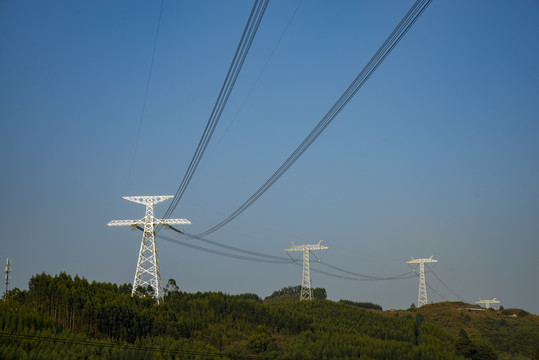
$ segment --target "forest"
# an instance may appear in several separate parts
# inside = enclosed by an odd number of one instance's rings
[[[470,328],[448,331],[417,309],[410,311],[383,311],[375,304],[343,300],[336,302],[326,300],[325,289],[316,290],[317,298],[312,301],[299,301],[295,298],[296,286],[280,290],[263,300],[256,294],[227,295],[219,292],[189,293],[179,291],[173,278],[168,282],[164,299],[158,305],[150,295],[131,296],[132,285],[91,282],[78,276],[72,277],[65,273],[54,276],[42,273],[31,278],[27,290],[14,289],[8,292],[0,302],[0,359],[7,359],[230,359],[492,359],[532,359],[539,354],[539,344],[534,344],[534,336],[539,339],[539,327],[526,328],[533,340],[524,352],[500,350],[489,339],[478,337]]]

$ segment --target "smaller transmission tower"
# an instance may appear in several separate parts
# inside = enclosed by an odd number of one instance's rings
[[[147,206],[146,207],[145,217],[139,220],[113,220],[106,225],[111,226],[135,226],[144,225],[144,230],[138,260],[136,272],[133,284],[132,295],[135,295],[139,286],[151,286],[154,292],[153,296],[159,302],[163,295],[163,291],[161,277],[156,241],[155,228],[156,225],[164,225],[181,224],[179,225],[191,224],[191,222],[185,219],[156,219],[154,216],[154,205],[174,197],[171,194],[166,196],[142,196],[122,197],[127,200]]]
[[[412,256],[411,259],[413,260],[407,261],[407,264],[419,264],[420,270],[420,274],[418,300],[418,307],[428,304],[428,300],[426,287],[426,283],[424,267],[424,263],[434,263],[439,261],[433,259],[433,255],[429,258],[415,259]]]
[[[501,302],[495,299],[497,298],[495,298],[491,300],[480,300],[475,303],[480,304],[485,304],[486,309],[489,309],[491,304],[498,304]]]
[[[300,300],[312,300],[313,298],[311,282],[310,269],[310,252],[314,250],[320,250],[329,249],[328,247],[321,245],[322,239],[318,244],[314,245],[296,245],[292,242],[292,247],[285,250],[286,252],[299,251],[303,251],[303,271],[302,282],[301,287]]]
[[[9,288],[9,283],[11,276],[11,261],[8,257],[6,261],[5,274],[5,279],[6,289],[5,294],[7,295]]]

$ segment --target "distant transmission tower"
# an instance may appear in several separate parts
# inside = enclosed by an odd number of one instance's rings
[[[314,245],[295,245],[292,241],[292,247],[285,250],[286,252],[297,251],[303,251],[303,274],[301,288],[300,300],[312,300],[313,298],[311,282],[310,269],[310,251],[317,250],[329,249],[328,247],[321,245],[322,239],[318,244]]]
[[[164,225],[181,224],[179,225],[191,224],[191,222],[185,219],[155,219],[153,206],[166,200],[175,197],[171,195],[165,196],[141,196],[123,197],[124,199],[141,204],[146,205],[145,218],[138,220],[115,220],[108,223],[108,226],[132,226],[144,225],[144,229],[133,286],[132,295],[135,295],[139,286],[151,286],[154,291],[153,297],[159,302],[163,295],[163,291],[160,270],[156,241],[155,230],[155,225]]]
[[[11,276],[11,261],[8,257],[6,261],[5,274],[5,279],[6,289],[5,294],[7,295],[9,288],[9,283]]]
[[[428,299],[427,295],[425,275],[424,266],[425,263],[431,263],[438,262],[437,260],[433,260],[431,255],[431,258],[415,259],[412,256],[410,261],[407,261],[408,264],[419,264],[420,270],[419,290],[418,297],[418,307],[428,304]]]
[[[485,306],[488,310],[491,306],[489,305],[494,304],[498,304],[501,302],[495,299],[497,298],[495,298],[491,300],[480,300],[475,303],[480,304],[485,304]]]

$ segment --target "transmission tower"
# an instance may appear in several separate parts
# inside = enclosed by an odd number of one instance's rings
[[[6,289],[5,294],[7,295],[9,288],[9,283],[11,276],[11,261],[8,257],[6,261],[5,274],[5,279]]]
[[[498,304],[501,302],[495,299],[497,298],[495,298],[491,300],[480,300],[475,303],[480,304],[485,304],[485,306],[488,310],[491,306],[489,305],[494,304]]]
[[[322,239],[318,244],[314,245],[296,245],[292,242],[292,247],[285,250],[286,252],[299,251],[303,251],[303,274],[301,287],[300,300],[312,300],[313,298],[311,282],[310,269],[310,251],[316,250],[320,250],[329,249],[328,247],[321,245]]]
[[[191,224],[191,222],[185,219],[155,219],[153,206],[175,196],[170,195],[165,196],[141,196],[123,197],[123,199],[144,205],[146,206],[145,217],[139,220],[113,220],[106,225],[111,226],[129,226],[133,227],[141,225],[144,225],[144,229],[133,286],[132,295],[135,295],[139,287],[151,286],[154,292],[153,296],[159,302],[163,295],[163,291],[160,270],[156,241],[155,230],[156,225]]]
[[[424,266],[425,263],[434,263],[439,261],[433,260],[431,255],[431,258],[415,259],[412,256],[410,261],[407,261],[407,264],[419,264],[420,270],[419,290],[418,297],[418,307],[428,304],[428,299],[427,295],[425,275]]]

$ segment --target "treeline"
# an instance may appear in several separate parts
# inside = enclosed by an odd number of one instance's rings
[[[380,305],[369,302],[356,302],[349,300],[341,300],[338,302],[343,303],[349,305],[367,309],[382,310],[383,310],[381,306]]]
[[[40,359],[61,358],[84,359],[230,359],[243,358],[306,359],[463,359],[455,345],[455,340],[440,328],[413,316],[389,316],[344,303],[335,303],[327,300],[266,304],[255,294],[229,295],[214,292],[200,293],[183,293],[172,287],[158,306],[150,297],[131,297],[131,286],[92,282],[63,273],[54,277],[44,274],[34,276],[30,281],[28,291],[15,290],[9,293],[8,299],[0,302],[0,359]]]
[[[265,298],[264,301],[266,303],[285,302],[296,301],[300,299],[301,289],[301,284],[296,286],[291,286],[285,287],[279,290],[274,291],[271,295]],[[323,300],[327,299],[327,291],[323,288],[312,288],[313,298],[316,300]]]

